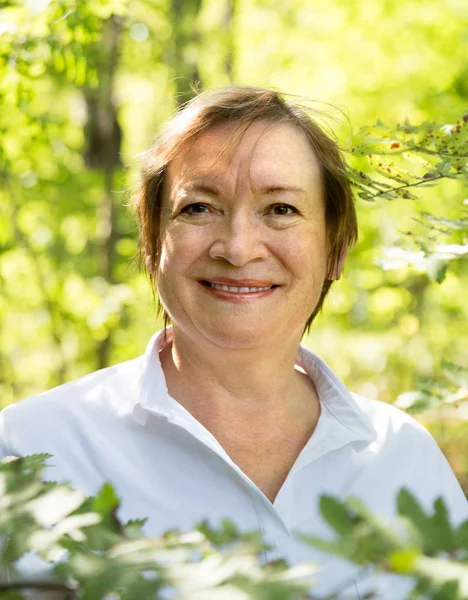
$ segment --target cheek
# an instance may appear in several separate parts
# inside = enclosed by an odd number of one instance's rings
[[[200,228],[189,228],[175,225],[166,229],[161,239],[161,255],[159,265],[159,272],[163,274],[174,274],[186,271],[190,266],[205,250],[206,242],[206,238]]]
[[[158,268],[159,275],[165,277],[172,273],[174,273],[181,261],[181,255],[183,256],[184,252],[180,244],[176,244],[176,239],[172,233],[167,229],[161,237],[161,253]]]
[[[309,279],[312,281],[316,281],[325,277],[327,264],[327,251],[326,236],[321,232],[316,232],[306,231],[291,238],[282,245],[282,255],[292,271],[301,279]]]

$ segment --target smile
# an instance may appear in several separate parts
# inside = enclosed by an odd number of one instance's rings
[[[222,283],[212,282],[204,280],[200,282],[206,287],[211,288],[215,290],[226,292],[234,294],[251,294],[268,291],[278,287],[277,285],[255,286],[239,285],[235,285]]]

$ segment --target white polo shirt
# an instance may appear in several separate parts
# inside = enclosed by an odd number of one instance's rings
[[[343,499],[351,495],[361,499],[374,511],[390,519],[395,517],[396,494],[403,485],[412,490],[427,509],[440,494],[449,506],[454,523],[468,519],[468,503],[446,460],[430,434],[412,418],[393,406],[351,394],[320,357],[300,346],[296,362],[314,381],[321,403],[321,413],[316,429],[298,457],[273,504],[231,459],[211,433],[168,393],[158,353],[166,344],[163,331],[154,335],[142,357],[96,372],[4,409],[0,414],[0,457],[48,452],[53,455],[44,478],[56,481],[66,480],[89,495],[95,494],[106,480],[111,482],[121,499],[120,516],[123,520],[147,517],[146,532],[154,537],[171,528],[190,530],[196,522],[205,520],[216,526],[226,517],[234,521],[242,531],[259,530],[273,549],[264,553],[265,562],[283,556],[291,565],[315,560],[322,568],[314,594],[330,593],[342,587],[345,598],[358,600],[370,587],[380,586],[380,599],[396,600],[405,597],[409,582],[388,577],[358,579],[357,568],[340,559],[329,557],[296,539],[295,532],[327,537],[332,534],[317,510],[320,494],[331,494]],[[172,340],[172,332],[167,329],[167,344]]]

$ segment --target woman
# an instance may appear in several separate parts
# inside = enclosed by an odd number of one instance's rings
[[[409,487],[428,508],[439,494],[444,497],[456,522],[468,517],[467,502],[448,464],[428,432],[397,408],[351,394],[320,358],[299,345],[304,331],[309,328],[333,281],[339,278],[348,249],[357,237],[356,216],[345,167],[335,143],[298,107],[291,105],[274,91],[238,86],[198,96],[175,116],[148,152],[135,205],[139,221],[142,253],[169,326],[152,338],[143,357],[92,374],[2,411],[0,433],[2,455],[48,452],[54,455],[47,477],[68,480],[93,495],[106,480],[113,484],[122,500],[121,518],[148,517],[147,534],[157,535],[169,528],[189,529],[202,518],[216,525],[224,516],[233,520],[244,530],[259,529],[273,549],[264,555],[266,561],[282,556],[292,563],[314,560],[325,566],[316,593],[329,593],[341,587],[348,598],[359,598],[374,582],[352,582],[353,568],[343,561],[327,559],[296,539],[295,532],[328,535],[316,505],[320,494],[360,497],[372,510],[392,519],[395,514],[395,495],[402,486]],[[392,583],[390,600],[399,594]]]

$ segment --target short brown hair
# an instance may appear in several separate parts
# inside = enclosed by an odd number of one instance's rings
[[[253,122],[262,121],[272,124],[281,122],[290,124],[304,133],[321,167],[324,190],[326,223],[330,243],[329,278],[345,249],[355,243],[358,234],[356,213],[352,191],[347,174],[347,168],[337,143],[309,115],[306,109],[274,90],[240,85],[233,85],[222,89],[200,93],[182,107],[168,123],[152,145],[145,153],[140,183],[135,195],[133,204],[139,226],[139,248],[141,263],[153,265],[148,271],[153,290],[157,290],[157,265],[160,259],[161,247],[159,227],[163,197],[163,185],[169,163],[181,152],[183,146],[208,129],[223,124],[235,125],[234,136],[245,131]],[[333,280],[326,278],[316,307],[306,322],[305,331],[309,329],[312,322],[322,306]],[[159,311],[163,311],[165,323],[169,323],[169,317],[159,301]]]

